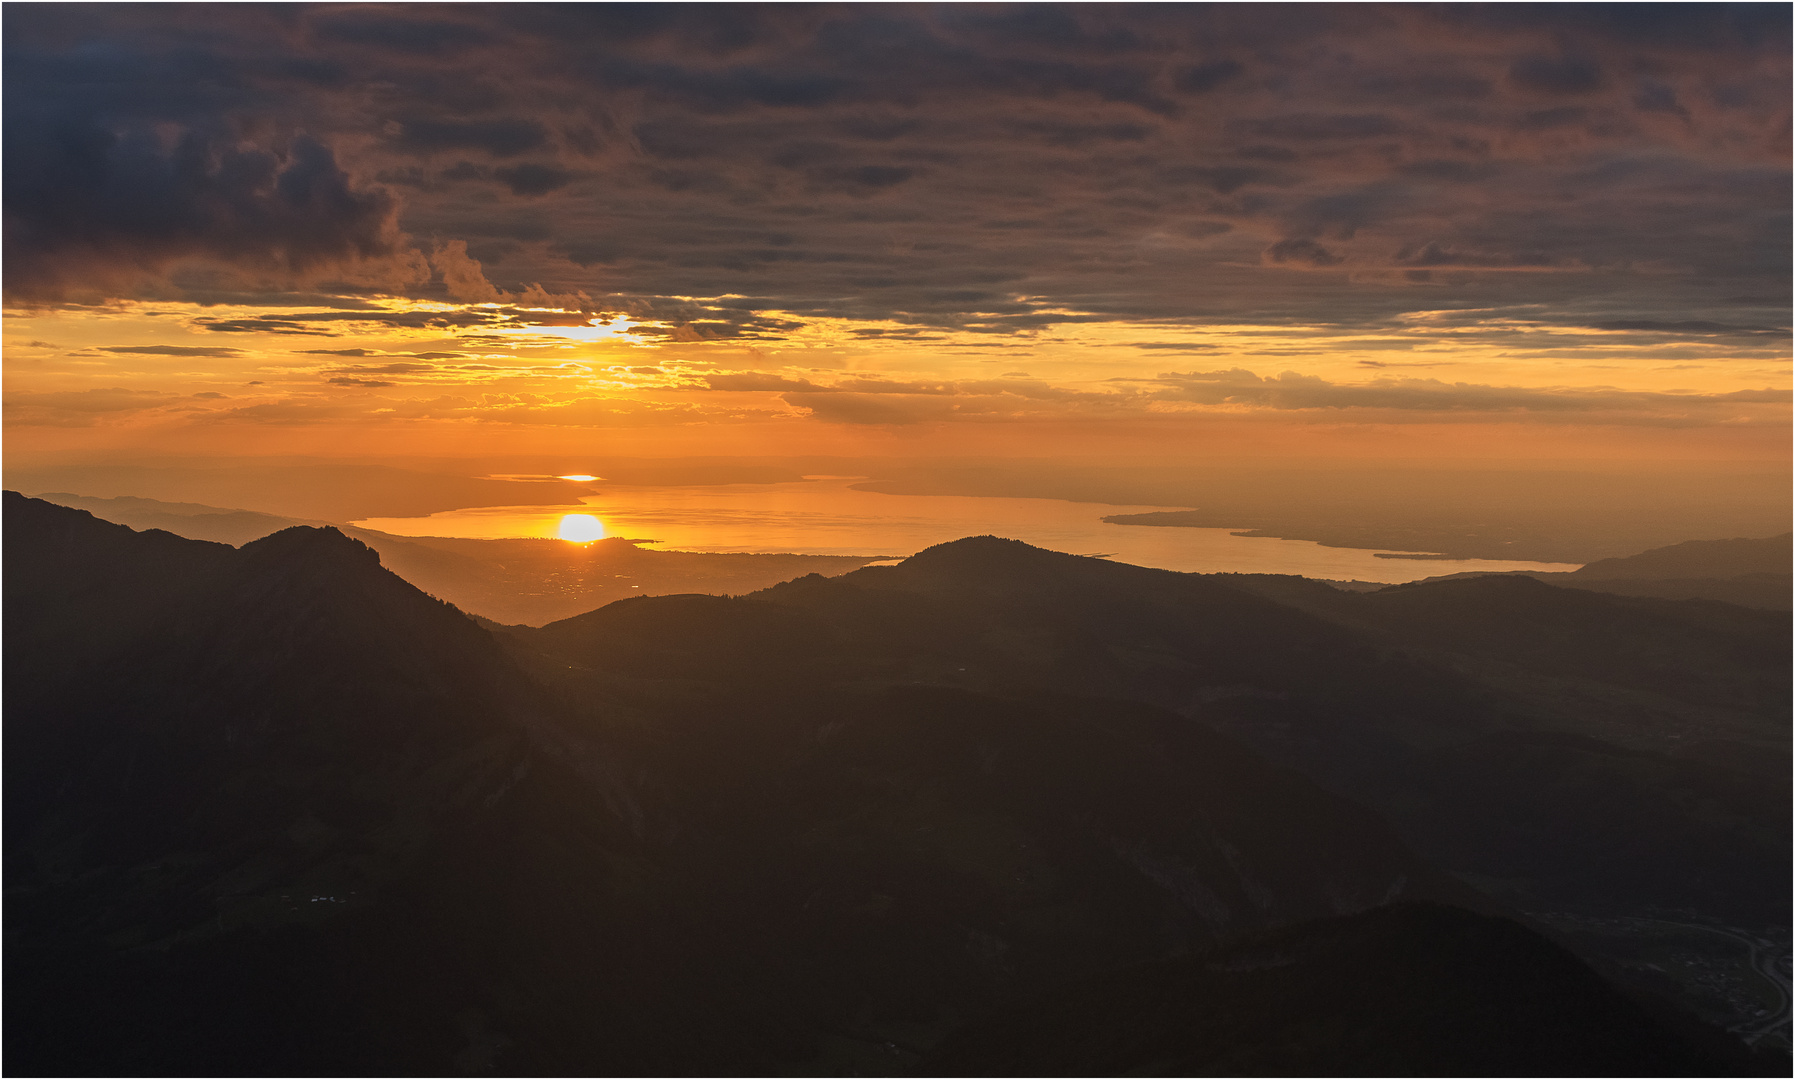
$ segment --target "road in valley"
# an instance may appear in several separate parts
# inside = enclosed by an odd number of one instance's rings
[[[1772,987],[1776,995],[1776,1005],[1762,1016],[1734,1025],[1729,1029],[1749,1045],[1754,1045],[1781,1030],[1783,1042],[1789,1041],[1791,1017],[1791,952],[1790,944],[1776,942],[1738,931],[1705,924],[1643,918],[1635,920],[1684,929],[1699,930],[1729,938],[1747,948],[1749,968]]]

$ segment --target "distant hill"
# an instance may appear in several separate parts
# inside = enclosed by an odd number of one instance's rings
[[[320,523],[243,510],[232,510],[190,503],[175,503],[125,496],[103,499],[53,491],[37,496],[46,501],[87,511],[104,520],[120,523],[139,530],[160,529],[186,538],[213,541],[238,546],[295,525]]]
[[[1047,498],[1099,504],[1162,507],[1162,511],[1111,517],[1118,525],[1229,529],[1244,535],[1314,541],[1327,546],[1402,552],[1428,552],[1455,559],[1522,560],[1582,564],[1699,537],[1760,536],[1785,529],[1791,515],[1789,470],[1786,463],[1746,468],[1654,469],[1458,468],[1438,462],[1425,466],[1356,466],[1342,460],[1325,467],[1239,467],[1213,462],[1200,467],[1135,462],[1125,466],[1067,463],[892,463],[859,488],[899,494]]]
[[[1627,557],[1600,560],[1587,565],[1570,575],[1579,580],[1732,578],[1763,574],[1790,574],[1795,555],[1791,533],[1762,539],[1736,539],[1686,542]]]
[[[1525,576],[1568,587],[1622,595],[1677,599],[1713,600],[1743,606],[1786,611],[1795,605],[1795,579],[1791,575],[1795,562],[1790,533],[1768,538],[1691,541],[1625,557],[1599,560],[1567,574],[1519,572],[1509,576]],[[1456,574],[1426,580],[1443,581],[1481,575]]]
[[[477,540],[430,537],[402,537],[340,524],[337,529],[377,550],[386,566],[423,590],[498,623],[540,625],[625,597],[693,592],[724,594],[746,593],[810,573],[842,573],[865,565],[871,557],[657,551],[617,537],[581,546],[554,539]],[[45,501],[86,510],[100,518],[144,530],[157,528],[183,537],[240,545],[295,525],[329,525],[248,511],[130,497],[104,499],[63,493],[40,495]]]

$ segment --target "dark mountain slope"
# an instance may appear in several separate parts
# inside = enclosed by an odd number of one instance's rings
[[[1126,704],[1055,699],[1004,702],[960,690],[892,690],[694,699],[688,711],[668,710],[630,757],[667,788],[647,792],[651,830],[663,834],[669,869],[688,883],[673,904],[707,903],[702,930],[711,978],[781,1001],[832,1036],[810,1068],[862,1070],[887,1042],[908,1057],[965,1017],[1043,979],[1074,978],[1138,960],[1181,954],[1269,926],[1374,905],[1396,895],[1467,895],[1408,853],[1373,816],[1166,713]]]
[[[1590,563],[1569,575],[1578,583],[1584,581],[1634,579],[1721,579],[1762,574],[1789,574],[1795,559],[1795,535],[1785,533],[1778,536],[1759,539],[1736,539],[1686,542],[1626,557],[1605,559]]]
[[[1570,573],[1515,572],[1503,575],[1463,574],[1430,579],[1428,583],[1484,576],[1526,577],[1563,587],[1620,595],[1679,600],[1702,599],[1768,610],[1789,611],[1792,603],[1791,533],[1773,537],[1686,542],[1623,557],[1600,559]]]
[[[1597,978],[1573,957],[1515,923],[1436,906],[1398,905],[1351,917],[1308,924],[1198,958],[1145,967],[1058,989],[956,1032],[928,1062],[937,1075],[1058,1076],[1112,1075],[1233,1076],[1672,1076],[1737,1074],[1754,1071],[1747,1054],[1694,1033],[1676,1033]]]
[[[1678,700],[1713,704],[1768,716],[1788,713],[1789,686],[1778,670],[1788,653],[1787,616],[1703,602],[1671,602],[1593,594],[1577,589],[1557,588],[1523,577],[1493,576],[1417,585],[1398,586],[1346,599],[1336,610],[1388,632],[1410,647],[1479,656],[1518,665],[1546,675],[1589,679],[1638,689]]]
[[[1716,603],[1612,596],[1548,585],[1522,576],[1487,576],[1392,587],[1367,595],[1300,587],[1287,579],[1243,579],[1243,586],[1299,605],[1379,642],[1474,680],[1495,695],[1511,727],[1438,745],[1414,747],[1411,756],[1350,789],[1386,809],[1422,851],[1530,903],[1625,911],[1625,901],[1701,911],[1751,925],[1781,924],[1789,901],[1789,629],[1786,615]],[[1276,735],[1245,721],[1222,726],[1276,756]]]
[[[1412,841],[1449,866],[1492,879],[1491,885],[1545,902],[1625,911],[1623,898],[1700,911],[1753,925],[1772,925],[1787,917],[1789,870],[1789,635],[1786,615],[1702,601],[1671,601],[1595,594],[1505,575],[1395,587],[1371,594],[1318,598],[1330,614],[1416,656],[1465,675],[1500,694],[1515,728],[1417,751],[1378,784]]]
[[[860,1055],[888,1042],[910,1052],[985,1001],[1043,980],[1098,972],[1126,959],[1175,954],[1292,921],[1359,909],[1403,895],[1477,900],[1406,853],[1375,817],[1174,714],[1142,705],[1057,695],[1008,682],[945,665],[955,641],[975,648],[999,621],[967,623],[932,600],[893,589],[874,592],[867,617],[826,620],[814,608],[754,598],[670,597],[626,601],[514,639],[540,645],[577,666],[544,665],[572,702],[604,702],[589,721],[646,768],[651,832],[672,836],[667,849],[695,882],[716,874],[753,884],[740,909],[721,917],[720,936],[755,935],[765,944],[744,961],[817,991],[811,1007],[837,1031],[835,1068],[871,1068]],[[808,579],[774,592],[783,598],[821,580]],[[1002,645],[981,656],[1010,664]],[[1232,593],[1248,610],[1264,604]]]
[[[7,1069],[26,1073],[447,1071],[477,1039],[458,1030],[458,1015],[493,1023],[511,1001],[510,1041],[590,1048],[579,1013],[614,992],[593,978],[620,949],[616,933],[589,930],[617,917],[615,878],[635,864],[637,843],[595,790],[532,740],[534,692],[483,630],[381,569],[370,551],[330,530],[294,529],[237,550],[99,523],[82,512],[9,499],[6,526],[8,690],[6,742],[7,974]],[[73,650],[51,666],[39,663],[103,625],[115,626],[104,652]]]
[[[4,587],[8,621],[7,660],[48,679],[60,681],[142,633],[163,608],[219,570],[235,554],[225,545],[197,543],[157,530],[139,534],[125,526],[96,521],[91,515],[5,492],[2,506],[7,529]],[[10,694],[29,694],[41,689],[35,682],[14,682],[8,688]]]
[[[1625,595],[1679,599],[1707,599],[1778,611],[1789,611],[1792,601],[1791,534],[1776,537],[1688,542],[1623,558],[1599,560],[1555,581],[1570,587]]]
[[[586,620],[611,627],[599,664],[577,667],[511,646],[382,569],[371,551],[329,529],[292,528],[238,550],[121,529],[74,511],[18,499],[7,513],[8,631],[42,647],[7,653],[9,687],[39,687],[7,704],[7,1068],[26,1073],[784,1072],[796,1068],[859,1069],[894,1042],[907,1062],[951,1026],[1040,979],[1071,979],[1406,895],[1454,896],[1457,886],[1407,851],[1375,817],[1173,715],[1130,703],[893,687],[890,680],[811,678],[791,653],[852,673],[862,670],[833,630],[802,609],[704,596],[624,603]],[[102,652],[75,650],[94,625],[119,625]]]
[[[1219,583],[985,542],[848,583],[809,578],[755,598],[672,597],[625,602],[546,630],[492,633],[382,569],[372,551],[330,529],[290,529],[238,550],[119,530],[78,512],[10,500],[6,523],[9,633],[39,644],[7,655],[9,696],[6,766],[7,1069],[23,1073],[781,1073],[910,1069],[946,1030],[1042,984],[1080,980],[1403,897],[1469,895],[1414,855],[1375,816],[1154,701],[1317,714],[1313,729],[1381,731],[1371,763],[1438,699],[1484,709],[1455,732],[1501,716],[1466,677],[1404,658],[1353,629]],[[1134,677],[1147,679],[1143,701],[1124,700]],[[1407,717],[1376,730],[1378,709]],[[1093,681],[1108,697],[1070,692]]]
[[[127,496],[102,499],[62,492],[49,492],[35,497],[54,504],[85,510],[100,518],[142,530],[158,529],[188,538],[206,540],[238,546],[298,524],[323,524],[270,514],[222,508],[193,503],[177,503]]]
[[[1379,688],[1378,707],[1388,712],[1393,703],[1445,694],[1462,706],[1470,699],[1464,681],[1360,641],[1351,631],[1217,580],[1044,551],[1015,541],[980,536],[932,548],[894,567],[871,567],[828,580],[814,574],[737,600],[704,604],[692,598],[627,601],[520,635],[533,646],[599,669],[626,671],[647,651],[655,651],[664,674],[703,679],[711,662],[739,663],[769,679],[800,671],[804,678],[943,685],[1006,692],[1052,691],[1133,698],[1181,710],[1230,696],[1276,700],[1295,694],[1328,698],[1342,714],[1359,706],[1367,686]],[[1459,711],[1459,725],[1477,725],[1481,712],[1476,707]],[[1314,736],[1325,741],[1332,718],[1315,716]],[[1382,722],[1396,727],[1410,714],[1398,711]]]
[[[7,658],[37,700],[8,727],[8,738],[24,751],[10,781],[41,771],[61,787],[90,770],[122,769],[115,787],[95,781],[95,789],[183,810],[164,820],[213,820],[238,830],[250,805],[298,785],[327,802],[340,766],[415,760],[418,772],[427,770],[427,751],[474,744],[503,729],[494,723],[521,711],[525,685],[484,633],[451,608],[424,596],[380,567],[373,552],[333,531],[299,527],[234,550],[188,543],[187,557],[204,556],[207,570],[179,579],[151,560],[154,608],[110,588],[86,588],[55,608],[68,631],[61,635],[7,598],[9,622],[47,650],[62,651],[91,624],[112,622],[116,611],[130,612],[111,651],[81,660],[59,680],[20,657]],[[39,564],[21,546],[8,544],[8,573],[42,582],[55,580],[58,567]],[[273,766],[304,778],[288,783],[249,775],[227,794],[198,781]],[[100,553],[117,574],[137,563],[128,552]],[[88,520],[90,534],[112,538],[114,527]],[[8,536],[24,531],[9,514]],[[219,800],[206,810],[192,802]]]
[[[634,600],[547,627],[526,639],[625,686],[652,670],[661,686],[697,686],[727,670],[763,684],[933,685],[1009,695],[1048,690],[1145,701],[1177,710],[1382,811],[1421,851],[1525,908],[1635,915],[1681,909],[1747,926],[1780,925],[1789,905],[1788,628],[1783,617],[1719,604],[1616,597],[1499,576],[1351,594],[1295,578],[1183,575],[1040,551],[1011,541],[977,538],[933,548],[895,567],[866,569],[834,579],[805,578],[738,600]]]

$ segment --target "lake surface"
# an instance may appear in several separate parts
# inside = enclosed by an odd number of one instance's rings
[[[1275,573],[1393,583],[1471,570],[1573,571],[1577,565],[1514,561],[1382,559],[1369,550],[1325,547],[1309,541],[1237,536],[1227,529],[1134,526],[1103,523],[1102,516],[1163,510],[1169,507],[1079,503],[1051,499],[900,495],[854,490],[863,478],[830,478],[798,482],[687,487],[622,487],[560,507],[483,507],[447,511],[426,517],[365,519],[352,524],[395,535],[494,539],[555,537],[566,514],[590,514],[602,520],[607,536],[656,541],[660,548],[682,551],[907,556],[929,546],[971,535],[992,534],[1071,554],[1108,556],[1119,562],[1187,572]]]

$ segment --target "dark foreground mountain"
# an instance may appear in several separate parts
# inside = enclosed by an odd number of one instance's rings
[[[927,1063],[937,1075],[988,1076],[1541,1076],[1691,1076],[1713,1068],[1710,1040],[1674,1031],[1636,1004],[1618,996],[1574,957],[1511,922],[1442,907],[1405,904],[1289,929],[1203,956],[1113,973],[1010,1006],[952,1034]]]
[[[328,530],[292,529],[238,550],[105,524],[83,513],[6,497],[6,977],[16,993],[6,1009],[6,1069],[23,1074],[200,1074],[452,1071],[458,1055],[491,1056],[486,1025],[494,994],[509,995],[527,1021],[505,1037],[571,1048],[594,973],[566,969],[565,955],[598,968],[605,958],[590,927],[619,919],[617,875],[628,873],[636,842],[591,782],[535,747],[535,693],[469,620],[381,569],[371,551]]]
[[[1718,603],[1609,596],[1503,575],[1350,594],[1296,577],[1176,574],[1046,552],[1011,541],[977,537],[928,550],[894,568],[868,568],[834,579],[804,578],[740,600],[676,598],[623,602],[519,637],[612,679],[653,669],[667,678],[800,678],[810,683],[954,686],[981,693],[1058,692],[1149,702],[1221,731],[1384,814],[1423,854],[1525,911],[1625,921],[1626,932],[1594,946],[1639,979],[1661,984],[1665,949],[1643,949],[1641,926],[1717,924],[1735,935],[1696,933],[1696,958],[1670,962],[1678,987],[1715,1019],[1740,1025],[1787,1000],[1759,974],[1741,935],[1787,946],[1790,867],[1789,627],[1785,616]]]
[[[1121,673],[1169,669],[1201,672],[1202,686],[1288,686],[1291,696],[1327,693],[1367,664],[1380,686],[1458,685],[1422,662],[1387,659],[1336,623],[1219,583],[973,541],[847,584],[808,579],[753,599],[670,597],[628,601],[539,632],[494,635],[380,567],[362,544],[329,529],[291,529],[239,548],[136,532],[48,503],[6,496],[6,1068],[15,1074],[786,1073],[904,1071],[952,1030],[1045,986],[1082,981],[1395,901],[1430,898],[1481,905],[1477,895],[1417,856],[1375,815],[1156,701],[1189,676],[1173,671],[1130,700]],[[1046,617],[1078,600],[1087,566],[1143,585],[1072,621]],[[1723,1051],[1703,1071],[1746,1067]],[[1142,652],[1141,633],[1164,636],[1159,652]],[[1054,635],[1084,633],[1075,655]]]

